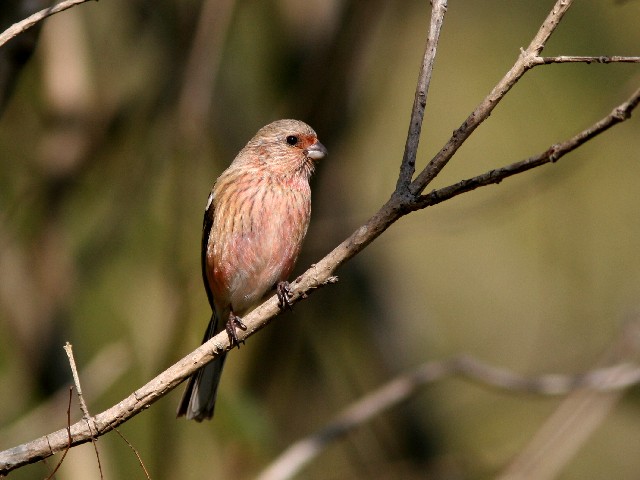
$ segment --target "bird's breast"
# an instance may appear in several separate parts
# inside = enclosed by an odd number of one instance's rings
[[[215,214],[207,249],[207,276],[216,302],[228,303],[239,316],[257,304],[267,291],[290,274],[300,250],[309,223],[310,211],[310,192],[308,182],[288,182],[278,181],[268,176],[251,175],[236,179],[233,185],[215,193]]]

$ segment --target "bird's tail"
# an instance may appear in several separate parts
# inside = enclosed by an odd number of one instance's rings
[[[177,417],[185,416],[189,420],[193,419],[199,422],[205,419],[209,419],[213,416],[218,387],[220,380],[225,360],[226,354],[225,353],[199,370],[190,377],[177,410]],[[212,316],[202,342],[204,343],[216,334],[217,317],[214,311]]]

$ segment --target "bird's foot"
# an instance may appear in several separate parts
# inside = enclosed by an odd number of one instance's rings
[[[290,301],[292,294],[290,289],[290,285],[288,281],[280,281],[276,286],[276,292],[279,304],[280,309],[283,310],[287,309],[292,310],[292,305]]]
[[[236,332],[236,328],[240,328],[242,330],[246,330],[247,328],[246,324],[243,323],[240,317],[236,315],[232,312],[230,312],[228,320],[225,327],[227,333],[232,347],[235,346],[240,347],[240,343],[244,344],[244,340],[240,341],[239,340]]]

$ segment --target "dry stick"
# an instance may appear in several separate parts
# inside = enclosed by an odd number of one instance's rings
[[[123,342],[114,342],[98,352],[83,369],[83,387],[90,392],[94,398],[98,398],[110,389],[117,380],[121,378],[130,367],[132,354]],[[37,430],[38,426],[49,429],[62,406],[67,404],[68,388],[62,388],[52,395],[48,401],[40,404],[21,418],[0,431],[0,444],[5,444],[13,438],[20,437],[24,432]]]
[[[422,386],[453,376],[459,376],[483,385],[511,392],[521,392],[555,396],[587,388],[600,392],[613,390],[618,391],[640,383],[640,367],[626,362],[576,375],[544,375],[537,377],[525,377],[501,368],[495,367],[468,356],[460,356],[447,360],[428,362],[408,373],[398,377],[362,398],[345,409],[325,427],[309,436],[292,444],[259,475],[258,480],[285,480],[291,478],[320,453],[332,442],[344,436],[352,430],[410,397]]]
[[[415,170],[415,164],[428,92],[435,60],[437,47],[444,18],[447,8],[447,0],[433,2],[431,15],[430,26],[422,64],[417,84],[405,148],[400,168],[400,172],[394,194],[402,195],[406,194]]]
[[[39,22],[50,16],[68,9],[76,5],[87,2],[89,0],[65,0],[51,7],[39,11],[35,13],[23,20],[14,24],[3,32],[0,36],[0,48],[11,39],[29,29]]]
[[[221,332],[125,399],[109,409],[93,417],[93,422],[100,436],[116,427],[149,406],[170,391],[197,370],[231,348],[228,337],[225,333]],[[314,265],[291,285],[292,293],[291,302],[295,303],[312,291],[324,285],[335,283],[336,279],[332,272],[376,238],[401,215],[398,199],[388,202],[373,218],[336,248],[320,262]],[[63,447],[63,429],[50,434],[22,445],[0,452],[0,474],[10,471],[24,464],[36,462],[51,455]],[[275,296],[266,301],[243,319],[247,326],[246,330],[238,332],[239,340],[244,340],[269,324],[279,312],[278,302]],[[74,445],[84,443],[92,439],[92,433],[83,422],[78,422],[71,427]],[[428,83],[423,77],[427,75],[428,69],[423,67],[417,90]],[[408,142],[415,138],[417,132],[410,132]],[[446,4],[442,1],[438,4]]]
[[[174,388],[186,378],[222,353],[230,349],[229,340],[225,332],[221,332],[113,407],[93,417],[94,423],[100,435],[105,433],[119,425],[149,406]],[[315,289],[335,281],[334,272],[338,267],[358,253],[374,240],[400,217],[415,208],[400,196],[396,195],[391,198],[378,212],[348,238],[291,284],[292,294],[291,302],[295,303]],[[0,474],[8,472],[22,465],[43,459],[66,446],[64,429],[0,453]],[[238,333],[239,340],[244,340],[269,324],[279,312],[278,299],[274,296],[267,300],[243,319],[248,328]],[[539,53],[544,42],[555,28],[571,2],[567,0],[558,2],[531,44],[539,46],[539,50],[533,49],[532,59]],[[88,442],[92,437],[85,422],[78,422],[71,427],[73,445]],[[487,98],[490,104],[498,100],[508,91],[510,87]],[[412,187],[420,186],[414,180]]]
[[[420,209],[440,203],[453,197],[480,187],[499,183],[506,178],[548,163],[556,162],[562,157],[613,126],[630,118],[633,111],[640,103],[640,87],[624,102],[612,110],[610,114],[573,137],[563,142],[553,145],[543,153],[498,169],[494,169],[470,179],[463,180],[455,184],[440,189],[419,197],[413,205],[414,210]]]
[[[114,428],[114,430],[128,446],[129,446],[136,456],[140,465],[143,470],[145,475],[148,480],[152,480],[147,469],[146,468],[138,451],[124,436],[117,428]]]
[[[636,56],[556,56],[554,57],[537,57],[535,60],[536,65],[559,63],[588,63],[586,64],[597,63],[605,64],[612,63],[640,63],[640,57]]]
[[[441,150],[430,162],[411,185],[410,191],[414,194],[422,192],[426,187],[438,174],[465,140],[483,121],[487,119],[494,108],[515,83],[530,69],[536,66],[557,63],[640,63],[640,57],[612,56],[567,56],[543,57],[530,53],[537,50],[539,44],[533,44],[525,51],[523,50],[517,62],[502,80],[454,133],[452,137]]]
[[[607,392],[578,389],[565,398],[533,436],[525,447],[521,449],[500,475],[496,475],[497,480],[550,480],[558,477],[561,471],[575,455],[597,428],[602,424],[622,398],[624,394],[623,390]],[[609,349],[600,363],[604,364],[626,360],[638,359],[640,340],[640,322],[634,320],[626,322],[617,339]],[[625,373],[614,370],[603,375],[605,381],[614,382]]]
[[[69,342],[65,342],[64,349],[68,357],[73,378],[76,388],[81,410],[83,414],[83,419],[86,423],[89,429],[89,433],[91,434],[91,441],[94,447],[101,479],[103,478],[103,474],[101,466],[100,458],[95,438],[99,435],[99,431],[94,427],[97,433],[93,434],[91,423],[92,423],[92,419],[83,396],[79,377],[73,353],[72,346]]]
[[[498,83],[489,94],[473,111],[458,129],[454,131],[452,137],[411,184],[410,189],[411,194],[416,195],[420,194],[445,166],[458,149],[471,134],[491,113],[505,95],[529,69],[533,67],[533,59],[538,57],[552,33],[557,27],[562,18],[572,4],[572,0],[558,0],[527,49],[522,51],[514,65]]]
[[[113,407],[93,417],[93,422],[99,435],[106,433],[146,408],[170,391],[198,369],[230,348],[229,339],[224,331],[213,338]],[[444,200],[479,187],[497,183],[512,175],[558,159],[581,144],[616,124],[627,119],[640,102],[640,89],[629,100],[618,107],[608,116],[566,142],[560,143],[540,155],[450,186],[420,197],[413,207],[403,207],[415,209],[439,203]],[[401,215],[399,203],[392,199],[370,220],[319,262],[309,269],[291,285],[293,295],[291,301],[295,303],[318,287],[335,282],[332,272],[345,261],[353,256],[374,239]],[[66,447],[66,428],[56,432],[0,453],[0,474],[8,472],[22,465],[43,459]],[[266,326],[279,312],[278,300],[274,295],[244,318],[247,330],[238,332],[239,339],[244,340]],[[83,420],[71,426],[73,445],[84,443],[92,439],[92,434]]]
[[[77,422],[71,426],[72,446],[88,442],[110,431],[150,406],[169,392],[197,370],[231,348],[228,335],[222,332],[170,367],[114,406],[92,417],[92,424],[96,432],[95,434],[84,419]],[[0,452],[0,475],[5,474],[21,466],[39,461],[50,456],[66,447],[67,429],[62,429],[26,443]],[[280,311],[278,300],[275,294],[243,319],[248,330],[238,332],[238,339],[246,339],[267,325]],[[291,301],[296,302],[304,295],[324,285],[335,283],[336,277],[330,276],[325,279],[319,279],[313,266],[302,278],[292,284],[292,289],[295,294]],[[301,287],[302,280],[306,287]],[[309,280],[310,276],[316,280]]]
[[[85,420],[89,423],[90,417],[89,411],[83,396],[82,392],[78,373],[77,368],[73,354],[72,346],[69,342],[65,342],[64,349],[68,357],[72,374],[73,379],[76,387],[80,405],[83,415]]]

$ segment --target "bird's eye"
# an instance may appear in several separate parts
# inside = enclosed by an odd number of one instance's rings
[[[294,146],[298,143],[299,140],[298,137],[293,135],[290,135],[286,137],[286,141],[289,145]]]

